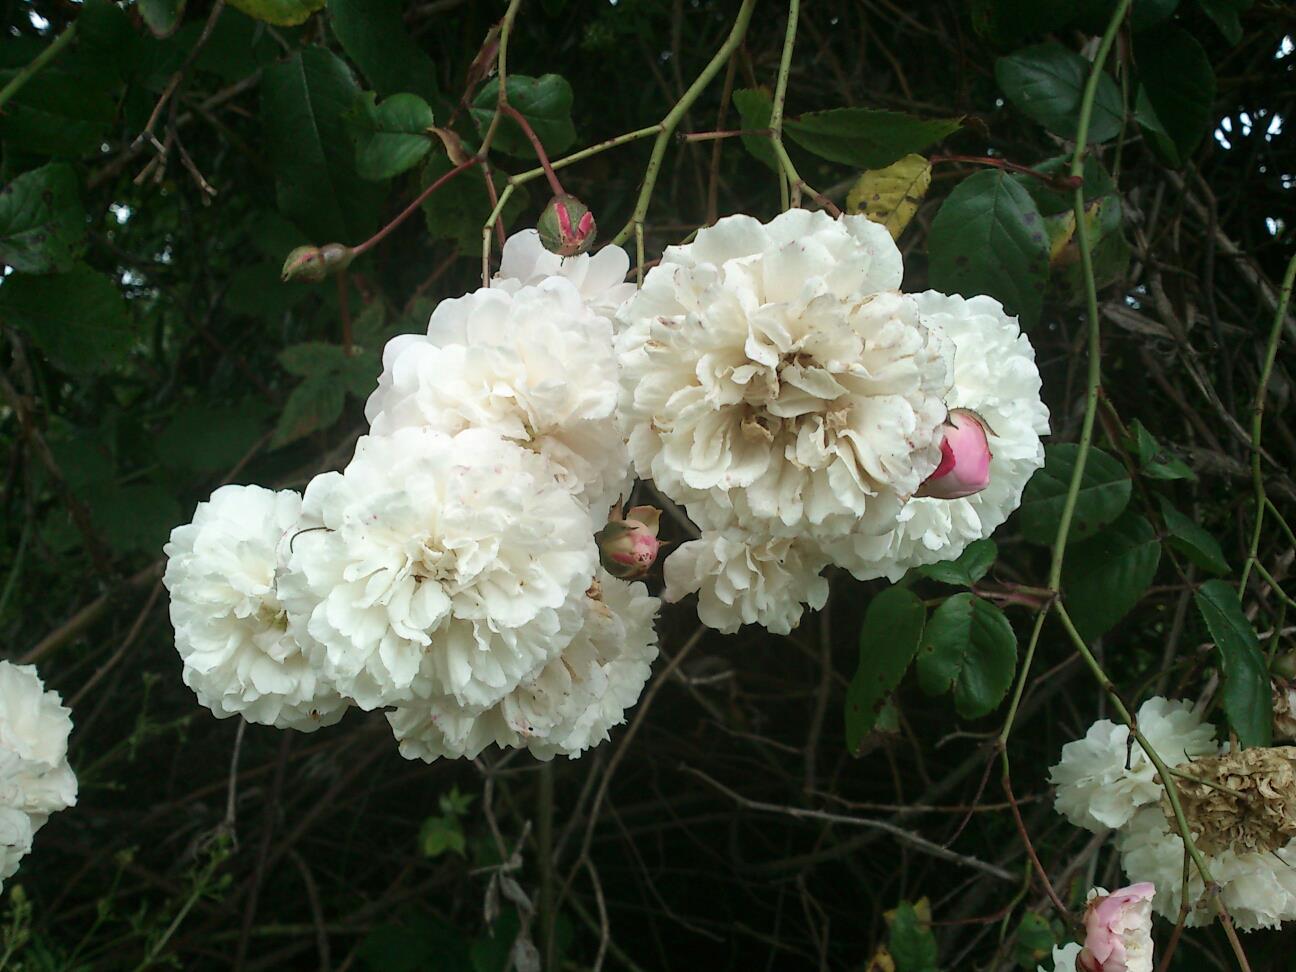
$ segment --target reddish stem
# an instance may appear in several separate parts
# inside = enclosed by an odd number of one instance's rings
[[[551,165],[544,148],[540,140],[523,114],[503,99],[503,88],[501,88],[501,98],[498,109],[517,123],[530,142],[544,171],[554,196],[561,196],[566,194],[561,183]]]
[[[945,162],[953,162],[987,166],[1030,176],[1047,183],[1055,188],[1073,190],[1083,185],[1083,178],[1069,175],[1044,173],[1026,166],[993,157],[953,155],[932,156],[930,162],[934,164]]]
[[[367,240],[352,249],[353,258],[358,257],[375,246],[411,215],[436,191],[451,180],[465,171],[482,163],[482,159],[474,155],[437,179],[425,189],[396,217]]]

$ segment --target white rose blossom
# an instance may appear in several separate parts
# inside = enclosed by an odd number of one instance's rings
[[[823,213],[790,210],[764,225],[749,216],[730,216],[700,231],[692,244],[670,247],[621,311],[622,416],[637,472],[679,503],[702,528],[721,528],[731,520],[753,532],[791,536],[840,536],[855,529],[865,513],[882,524],[937,466],[949,373],[944,341],[920,321],[915,303],[896,291],[902,276],[901,256],[885,229],[861,216],[835,220]]]
[[[561,277],[550,277],[538,283],[509,290],[484,288],[462,297],[442,301],[432,314],[426,335],[398,335],[383,350],[383,371],[364,409],[374,435],[388,435],[399,429],[424,427],[452,435],[468,428],[489,429],[546,457],[562,485],[588,505],[597,520],[628,490],[631,464],[615,415],[618,391],[618,370],[613,348],[611,322],[588,309],[574,285]]]
[[[732,526],[719,530],[704,530],[698,538],[684,543],[664,560],[665,598],[670,603],[697,591],[699,619],[706,625],[724,633],[734,633],[743,624],[756,623],[777,634],[787,634],[798,625],[806,604],[816,611],[825,605],[829,591],[828,581],[820,575],[828,560],[813,542],[786,537],[754,538],[741,528]]]
[[[569,643],[581,624],[580,598],[594,575],[597,558],[588,511],[556,482],[549,462],[485,429],[470,429],[453,436],[420,426],[362,438],[347,469],[317,476],[305,490],[302,528],[296,536],[281,587],[292,626],[312,643],[311,661],[365,710],[445,694],[467,709],[485,710],[537,673]]]
[[[183,679],[204,706],[220,719],[238,714],[249,722],[309,732],[339,722],[349,704],[307,659],[299,639],[306,633],[290,631],[287,614],[279,598],[278,578],[285,546],[299,528],[302,497],[293,491],[274,491],[257,486],[225,485],[197,507],[192,522],[175,528],[163,550],[168,560],[163,580],[170,594],[170,612],[176,647],[183,663]]]
[[[15,873],[22,858],[31,851],[34,836],[52,814],[77,804],[77,780],[67,760],[67,745],[72,726],[70,713],[57,692],[47,691],[34,666],[17,665],[0,660],[0,885]]]
[[[834,560],[861,580],[885,576],[894,583],[911,567],[955,559],[974,541],[990,536],[1020,503],[1023,490],[1033,473],[1043,465],[1044,452],[1040,437],[1048,432],[1048,410],[1040,398],[1041,382],[1031,343],[998,301],[984,295],[968,299],[929,291],[911,297],[923,324],[941,333],[954,347],[953,384],[945,403],[951,408],[971,409],[985,420],[991,456],[989,485],[972,495],[956,499],[913,497],[900,509],[893,528],[879,535],[867,530],[829,548]]]
[[[537,285],[550,278],[560,277],[574,285],[587,306],[601,316],[612,318],[619,307],[636,292],[635,283],[625,281],[631,265],[628,254],[619,246],[607,245],[592,253],[563,257],[549,251],[542,245],[537,229],[525,229],[509,237],[503,245],[500,268],[491,281],[491,287],[514,291],[522,287]]]
[[[1279,927],[1283,922],[1296,921],[1296,839],[1285,846],[1269,852],[1224,850],[1208,857],[1209,871],[1220,888],[1220,896],[1236,927],[1243,931]],[[1121,831],[1117,844],[1123,869],[1130,880],[1155,883],[1154,911],[1173,921],[1177,920],[1182,898],[1184,847],[1181,836],[1169,822],[1160,804],[1142,808]],[[1188,926],[1208,925],[1217,918],[1213,903],[1205,893],[1201,877],[1195,868],[1190,868]]]
[[[1103,719],[1091,726],[1084,738],[1065,744],[1060,762],[1051,768],[1050,781],[1056,786],[1055,809],[1074,824],[1094,832],[1125,826],[1139,808],[1159,801],[1163,787],[1156,779],[1156,769],[1125,726]],[[1142,703],[1135,717],[1139,728],[1168,766],[1175,767],[1197,756],[1214,755],[1219,750],[1213,738],[1215,728],[1195,715],[1190,702],[1153,697]],[[1151,880],[1161,890],[1162,882],[1151,877],[1137,880]]]
[[[637,702],[658,651],[653,622],[660,604],[641,583],[626,583],[600,571],[595,585],[582,598],[584,617],[582,627],[570,643],[533,678],[524,681],[488,711],[474,714],[444,696],[402,704],[386,714],[405,758],[432,761],[441,757],[473,757],[492,744],[505,748],[528,748],[536,757],[547,760],[557,755],[575,756],[607,739],[610,728],[623,722],[625,711]]]

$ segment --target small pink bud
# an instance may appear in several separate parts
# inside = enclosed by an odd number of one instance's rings
[[[564,257],[574,256],[586,252],[594,243],[597,233],[596,223],[592,212],[577,198],[567,193],[553,198],[537,220],[537,229],[543,246],[549,251]]]
[[[607,525],[595,535],[602,565],[609,574],[624,580],[631,580],[644,577],[655,562],[663,544],[657,539],[660,511],[650,506],[639,506],[629,510],[624,520],[614,513]]]
[[[990,464],[992,457],[987,438],[988,423],[971,409],[956,408],[949,411],[941,444],[941,459],[937,468],[919,488],[915,495],[943,499],[954,499],[972,495],[986,488],[990,481]]]
[[[1153,943],[1151,932],[1151,908],[1156,886],[1148,882],[1142,882],[1109,893],[1098,887],[1091,891],[1084,918],[1085,941],[1076,963],[1078,972],[1139,972],[1152,969]]]

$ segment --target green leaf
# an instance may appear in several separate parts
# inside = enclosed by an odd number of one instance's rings
[[[64,163],[52,163],[20,175],[0,192],[0,263],[7,263],[17,272],[38,273],[67,271],[84,250],[85,214],[79,196],[79,184],[74,170]]]
[[[1230,44],[1236,45],[1242,38],[1243,30],[1239,14],[1252,6],[1253,0],[1197,0],[1204,13],[1213,21]]]
[[[98,152],[114,116],[114,102],[103,89],[72,73],[47,67],[41,71],[6,102],[0,116],[0,138],[8,149],[40,155],[73,158]],[[0,87],[13,78],[15,71],[0,71]]]
[[[1169,18],[1179,5],[1180,0],[1134,0],[1131,7],[1130,20],[1130,29],[1136,32],[1145,30],[1162,22]]]
[[[459,821],[455,815],[445,815],[427,817],[420,830],[419,839],[419,847],[423,857],[434,858],[451,851],[463,855],[466,848],[465,836]]]
[[[1028,193],[1002,172],[986,170],[964,179],[943,203],[932,224],[929,239],[931,285],[937,289],[966,296],[988,294],[1000,300],[1010,312],[1020,316],[1025,329],[1037,322],[1048,273],[1049,247],[1040,213]]]
[[[171,492],[160,485],[151,483],[119,486],[110,482],[99,484],[89,497],[92,518],[96,527],[114,550],[120,553],[159,553],[172,528],[183,521],[184,517],[177,499]]]
[[[1122,232],[1123,216],[1120,196],[1111,193],[1086,206],[1086,227],[1096,288],[1101,289],[1123,278],[1127,270],[1131,252]],[[1073,235],[1051,262],[1051,283],[1059,297],[1071,303],[1081,303],[1085,298],[1086,287],[1078,237]],[[1074,217],[1070,212],[1054,219],[1065,219],[1074,227]]]
[[[161,38],[171,35],[181,22],[186,4],[184,0],[136,0],[141,17],[154,35]]]
[[[413,94],[395,94],[377,105],[373,92],[364,92],[360,97],[356,138],[356,169],[363,179],[378,180],[390,178],[416,166],[432,148],[434,137],[427,132],[434,122],[433,111],[423,99]]]
[[[1179,163],[1185,161],[1213,125],[1213,104],[1216,87],[1215,77],[1208,56],[1198,41],[1184,29],[1171,26],[1135,39],[1134,52],[1142,91],[1155,114],[1156,121],[1174,147]],[[1146,112],[1140,120],[1147,124]],[[1155,131],[1155,125],[1147,125]]]
[[[1135,419],[1130,426],[1130,446],[1137,453],[1141,473],[1148,478],[1162,480],[1177,480],[1184,479],[1195,481],[1197,476],[1184,462],[1162,448],[1159,443],[1139,420]]]
[[[881,592],[870,602],[860,633],[858,666],[847,690],[845,713],[846,742],[849,752],[857,753],[865,737],[874,727],[889,695],[899,683],[917,651],[922,637],[926,610],[921,600],[905,589],[892,587]]]
[[[572,88],[566,79],[556,74],[547,74],[538,78],[510,74],[508,78],[508,100],[510,105],[524,116],[548,154],[552,157],[566,150],[577,140],[571,117],[573,98]],[[536,157],[533,147],[521,128],[513,119],[505,117],[500,122],[490,148],[531,160]],[[495,113],[500,82],[495,77],[481,88],[474,99],[470,111],[480,133],[485,134]]]
[[[1271,687],[1264,656],[1254,629],[1244,614],[1236,591],[1224,580],[1209,580],[1194,595],[1195,602],[1219,651],[1223,680],[1223,707],[1231,725],[1243,747],[1267,747],[1271,741]]]
[[[1001,702],[1011,683],[1016,663],[1016,639],[1008,619],[994,604],[968,593],[961,593],[946,599],[935,611],[926,625],[917,662],[919,684],[925,692],[934,696],[952,690],[957,712],[966,719],[988,714]]]
[[[262,81],[262,117],[277,185],[279,208],[318,243],[334,242],[353,243],[363,240],[376,227],[378,208],[384,194],[382,187],[360,179],[355,170],[355,154],[347,115],[356,102],[359,89],[345,64],[324,48],[309,47],[266,69]]]
[[[1155,530],[1146,519],[1132,512],[1127,512],[1102,533],[1069,548],[1062,581],[1064,601],[1078,631],[1087,642],[1108,631],[1137,604],[1154,578],[1160,560],[1161,548]]]
[[[1025,489],[1019,515],[1022,534],[1028,541],[1043,545],[1054,544],[1079,447],[1071,442],[1047,446],[1045,466],[1035,474]],[[1121,515],[1129,501],[1132,486],[1123,465],[1102,450],[1090,448],[1069,532],[1069,543],[1089,537]]]
[[[769,128],[772,114],[772,101],[768,92],[762,89],[741,89],[733,92],[733,101],[739,112],[742,130],[761,130]],[[769,138],[761,135],[742,135],[741,140],[744,148],[754,157],[773,171],[780,171],[780,166]]]
[[[1051,32],[1067,25],[1075,15],[1074,0],[973,0],[971,12],[973,27],[979,35],[1002,47],[1015,46],[1030,37]]]
[[[1014,952],[1017,963],[1020,968],[1033,971],[1038,968],[1040,963],[1049,957],[1056,940],[1052,928],[1046,918],[1034,912],[1026,912],[1017,928]]]
[[[1023,48],[997,60],[995,66],[996,81],[1010,101],[1024,114],[1054,133],[1068,139],[1076,137],[1083,91],[1091,66],[1083,57],[1054,41]],[[1124,112],[1119,89],[1110,75],[1104,72],[1100,77],[1088,131],[1089,144],[1097,144],[1119,135]]]
[[[468,943],[457,929],[427,915],[419,914],[408,925],[388,924],[378,926],[367,934],[356,951],[360,966],[369,972],[475,972],[475,967],[469,956]]]
[[[456,241],[461,252],[480,256],[482,228],[493,207],[480,171],[468,171],[458,176],[429,197],[422,205],[429,234],[434,239],[448,239]],[[425,186],[449,172],[454,167],[445,154],[434,154],[423,169],[421,185]],[[506,203],[501,219],[506,226],[518,218],[527,205],[527,192],[520,186]],[[497,174],[494,178],[497,192],[503,190],[503,177]]]
[[[896,972],[937,972],[937,945],[930,926],[929,906],[923,909],[928,912],[925,920],[911,902],[901,902],[890,915],[889,950],[895,964]]]
[[[1203,570],[1219,575],[1229,574],[1230,567],[1218,542],[1207,530],[1179,511],[1164,497],[1159,497],[1160,507],[1168,534],[1167,539],[1171,546],[1182,553]]]
[[[90,373],[104,370],[118,363],[130,348],[134,334],[128,308],[115,281],[83,264],[76,264],[68,272],[36,276],[13,273],[0,288],[0,318],[26,333],[40,350],[57,366],[71,373]]]
[[[329,376],[339,373],[344,369],[347,356],[341,346],[324,342],[312,341],[286,347],[279,354],[280,364],[291,374],[306,378]]]
[[[323,8],[325,0],[229,0],[230,5],[255,19],[277,26],[295,26],[303,23],[314,13]]]
[[[232,406],[211,405],[200,401],[184,406],[176,412],[157,439],[156,453],[160,462],[168,467],[207,473],[229,470],[244,456],[262,433],[267,415],[267,407],[258,400],[249,399]]]
[[[434,62],[409,33],[403,17],[405,6],[400,0],[328,0],[329,24],[344,49],[379,95],[386,97],[403,92],[414,93],[433,103],[439,95]]]
[[[329,377],[315,376],[302,381],[293,391],[286,402],[271,442],[271,448],[279,448],[315,432],[331,427],[340,418],[345,401],[345,390],[341,384]]]
[[[804,149],[826,159],[863,169],[877,169],[890,165],[906,155],[918,152],[958,130],[962,125],[962,118],[924,119],[898,112],[861,108],[840,108],[806,114],[784,122],[784,132]]]
[[[1020,184],[1034,199],[1042,215],[1047,216],[1074,212],[1074,194],[1071,190],[1057,187],[1037,178],[1021,174],[1013,174],[1012,178]],[[1110,175],[1096,156],[1091,154],[1086,156],[1083,169],[1083,187],[1086,203],[1104,196],[1116,194],[1116,187]],[[1072,160],[1070,156],[1056,156],[1031,166],[1036,171],[1047,175],[1060,176],[1069,176]]]
[[[975,541],[969,545],[957,559],[923,566],[917,569],[921,575],[950,585],[970,587],[983,577],[993,564],[997,556],[997,547],[993,540],[987,538]]]

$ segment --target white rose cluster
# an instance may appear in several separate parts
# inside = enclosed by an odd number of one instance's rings
[[[1144,702],[1135,716],[1139,728],[1167,766],[1177,771],[1176,782],[1195,843],[1204,856],[1235,926],[1244,931],[1276,927],[1296,919],[1296,845],[1290,808],[1296,801],[1296,749],[1245,749],[1235,753],[1215,742],[1216,728],[1194,712],[1191,703],[1155,697]],[[1154,911],[1177,921],[1183,896],[1184,844],[1153,766],[1126,727],[1101,719],[1079,740],[1066,744],[1050,778],[1056,787],[1055,808],[1076,825],[1097,833],[1114,828],[1122,866],[1130,881],[1155,884]],[[1194,866],[1190,870],[1187,925],[1208,925],[1217,916],[1200,875]]]
[[[397,336],[384,351],[382,372],[364,410],[370,426],[344,470],[319,474],[301,494],[252,486],[221,486],[170,539],[164,579],[185,682],[218,718],[237,714],[254,723],[308,732],[338,722],[349,707],[385,710],[402,754],[409,758],[474,757],[489,745],[529,749],[537,758],[574,757],[605,739],[640,695],[658,650],[654,622],[660,602],[640,583],[628,583],[601,570],[595,535],[632,484],[629,453],[616,416],[620,385],[612,314],[627,295],[628,257],[617,247],[563,260],[547,252],[532,230],[507,241],[501,272],[488,287],[438,304],[425,334]]]
[[[15,874],[23,857],[31,851],[34,836],[53,813],[76,805],[77,780],[67,761],[67,745],[72,726],[70,712],[56,692],[46,690],[34,667],[0,661],[0,888]]]
[[[1049,428],[1032,347],[1013,320],[993,298],[901,293],[902,258],[887,230],[865,218],[791,209],[765,224],[742,214],[724,218],[686,245],[671,247],[619,311],[620,417],[636,472],[685,509],[701,533],[666,559],[666,600],[698,593],[702,621],[724,632],[752,622],[784,634],[799,622],[805,606],[821,608],[828,592],[821,570],[835,563],[861,579],[898,578],[911,567],[956,558],[972,541],[989,536],[1018,505],[1026,482],[1043,463],[1041,437]],[[947,431],[952,409],[972,416],[980,440],[981,482],[930,489],[932,481],[956,476]]]

